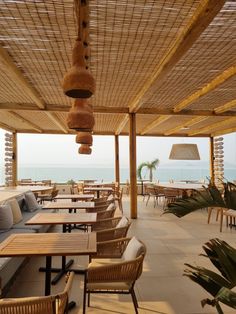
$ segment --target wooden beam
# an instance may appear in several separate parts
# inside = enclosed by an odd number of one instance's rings
[[[68,129],[67,129],[59,118],[55,113],[47,112],[45,112],[50,119],[65,133],[68,133]]]
[[[192,110],[186,109],[179,112],[175,112],[171,109],[144,108],[141,108],[136,112],[137,114],[160,115],[187,116],[202,116],[211,117],[209,116],[218,117],[216,116],[229,117],[236,116],[236,111],[228,111],[220,113],[216,112],[213,110]],[[54,105],[47,105],[43,110],[33,105],[29,104],[12,104],[0,103],[0,111],[7,111],[11,110],[18,111],[29,111],[46,112],[44,111],[53,112],[69,112],[70,107]],[[129,109],[121,107],[94,107],[94,113],[112,114],[116,113],[120,114],[129,113]]]
[[[129,148],[130,168],[130,215],[132,219],[136,219],[137,217],[137,180],[136,153],[136,117],[135,113],[130,113],[129,116],[130,125],[129,144]]]
[[[15,132],[11,135],[13,136],[12,141],[13,154],[12,161],[12,184],[13,186],[17,186],[17,161],[18,157],[17,150],[17,133]]]
[[[6,50],[6,49],[0,47],[0,61],[1,67],[4,67],[6,72],[11,76],[12,81],[14,81],[16,85],[20,87],[22,93],[24,94],[24,93],[28,95],[35,103],[39,108],[44,108],[45,106],[38,93],[30,84],[25,78],[22,73],[13,61]]]
[[[171,47],[166,53],[154,70],[153,73],[143,86],[141,90],[131,102],[129,105],[130,112],[136,112],[141,105],[141,101],[151,87],[157,80],[159,81],[165,77],[174,67],[177,63],[183,56],[193,45],[202,33],[208,26],[214,18],[220,11],[225,4],[226,0],[202,0],[194,14],[188,22],[186,26],[178,36]]]
[[[214,138],[212,137],[210,137],[209,146],[210,168],[210,178],[211,184],[214,184],[215,183],[214,170]]]
[[[181,128],[186,127],[187,127],[187,128],[203,121],[209,118],[207,117],[203,117],[199,116],[201,117],[196,117],[186,122],[182,123],[176,127],[171,129],[170,129],[163,134],[165,135],[169,135],[175,133],[181,129]]]
[[[218,114],[218,113],[222,113],[229,110],[230,109],[234,108],[235,106],[236,108],[236,99],[234,100],[233,100],[229,102],[228,102],[225,104],[214,109],[214,112]]]
[[[0,128],[1,128],[7,131],[12,132],[16,132],[16,130],[12,127],[7,124],[0,122]]]
[[[14,117],[19,120],[23,123],[28,126],[32,129],[36,130],[37,132],[42,133],[42,129],[40,128],[35,124],[24,118],[20,115],[19,114],[12,111],[7,112],[12,115]]]
[[[115,135],[119,135],[129,120],[129,115],[127,115],[129,114],[125,115],[124,119],[123,119],[118,127],[115,132]]]
[[[46,106],[44,102],[41,98],[39,94],[36,90],[25,78],[22,73],[9,55],[6,50],[1,47],[0,48],[0,60],[1,66],[4,66],[6,70],[10,75],[13,80],[18,84],[22,91],[22,93],[26,94],[34,101],[38,108],[43,109],[45,109]],[[53,114],[49,112],[45,111],[48,117],[61,129],[66,133],[68,132],[66,128],[62,125],[61,121]]]
[[[174,107],[174,112],[178,112],[185,108],[195,101],[199,100],[200,98],[211,91],[215,89],[220,85],[227,81],[229,79],[236,74],[236,66],[232,66],[216,77],[210,82],[208,83],[199,90],[189,96]]]
[[[222,130],[211,133],[211,136],[218,136],[231,133],[236,132],[236,127],[232,127],[230,128],[222,129]]]
[[[161,116],[157,118],[152,122],[145,127],[140,133],[142,135],[146,133],[157,126],[170,118],[172,117],[170,116]]]
[[[120,174],[119,157],[119,136],[117,135],[115,135],[115,179],[119,186],[120,186]]]
[[[235,122],[236,124],[236,117],[232,117],[232,118],[227,119],[223,121],[217,122],[219,123],[214,123],[205,127],[201,128],[197,130],[192,131],[188,133],[191,136],[206,132],[212,133],[210,131],[213,129],[215,129]]]

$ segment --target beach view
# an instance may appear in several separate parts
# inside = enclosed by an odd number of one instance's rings
[[[236,304],[236,64],[236,0],[89,0],[0,0],[0,314],[235,314]]]

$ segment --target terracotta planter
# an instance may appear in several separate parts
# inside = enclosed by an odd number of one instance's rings
[[[92,150],[88,145],[84,144],[83,144],[79,147],[79,151],[78,149],[79,154],[91,154]]]
[[[79,132],[76,137],[76,143],[82,144],[86,144],[90,146],[92,146],[93,140],[92,134],[89,132]]]

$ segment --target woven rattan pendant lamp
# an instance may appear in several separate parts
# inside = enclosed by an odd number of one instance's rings
[[[86,0],[74,0],[78,26],[78,37],[74,45],[72,56],[72,66],[65,75],[63,81],[63,90],[66,95],[73,98],[87,98],[91,97],[94,93],[95,89],[95,81],[85,62],[85,57],[84,44],[86,41],[84,37],[83,31],[88,28],[89,18],[89,10],[88,5]]]
[[[187,144],[183,143],[185,144],[173,144],[172,147],[169,157],[169,159],[176,160],[200,160],[200,157],[197,145],[195,144]]]
[[[86,155],[91,154],[92,150],[89,145],[83,144],[79,147],[78,153],[79,151],[79,154],[88,154]]]
[[[67,124],[70,129],[73,129],[77,131],[86,132],[91,132],[93,129],[95,122],[94,116],[93,113],[92,105],[88,103],[87,99],[76,99],[74,102],[73,107],[71,108],[67,117]]]
[[[93,142],[93,140],[92,133],[88,132],[78,132],[77,136],[76,137],[76,143],[82,144],[86,144],[90,146],[92,146]]]

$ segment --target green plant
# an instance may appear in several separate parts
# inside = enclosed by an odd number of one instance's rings
[[[235,249],[225,242],[218,239],[212,239],[203,246],[206,256],[219,271],[221,275],[205,268],[197,266],[193,266],[189,264],[184,264],[189,267],[184,271],[184,275],[200,285],[215,298],[211,300],[207,298],[202,301],[202,306],[208,304],[216,307],[218,314],[224,314],[219,303],[223,303],[235,309],[236,309],[236,293],[232,290],[236,285],[236,249]],[[220,191],[215,185],[210,184],[202,191],[195,191],[193,196],[178,200],[172,203],[168,204],[163,213],[172,213],[178,217],[182,217],[198,209],[209,207],[217,207],[230,208],[236,210],[236,185],[230,182],[222,183],[224,187]]]
[[[172,203],[168,204],[166,208],[164,209],[164,213],[172,213],[178,217],[182,217],[194,211],[202,208],[213,207],[218,207],[234,209],[236,210],[236,185],[230,182],[226,182],[228,183],[223,183],[223,187],[221,191],[214,185],[210,183],[207,187],[203,187],[203,191],[194,190],[193,196],[180,199]]]
[[[68,180],[67,183],[68,185],[72,185],[72,186],[76,184],[76,182],[72,179]]]
[[[197,266],[193,266],[189,264],[184,264],[189,268],[184,270],[184,275],[188,277],[192,280],[197,283],[213,296],[213,299],[206,298],[201,301],[202,306],[205,306],[207,304],[216,307],[218,314],[223,314],[222,308],[219,303],[223,303],[227,305],[232,308],[236,309],[236,294],[234,291],[230,290],[236,286],[236,249],[232,247],[224,241],[217,239],[212,239],[203,246],[203,248],[206,254],[200,254],[208,258],[209,258],[213,265],[218,269],[219,273],[213,271],[202,267]]]
[[[159,164],[159,160],[158,158],[150,162],[144,162],[140,164],[137,170],[138,177],[141,181],[142,179],[142,170],[145,166],[149,171],[149,179],[152,183],[153,177],[153,169],[154,171]]]

